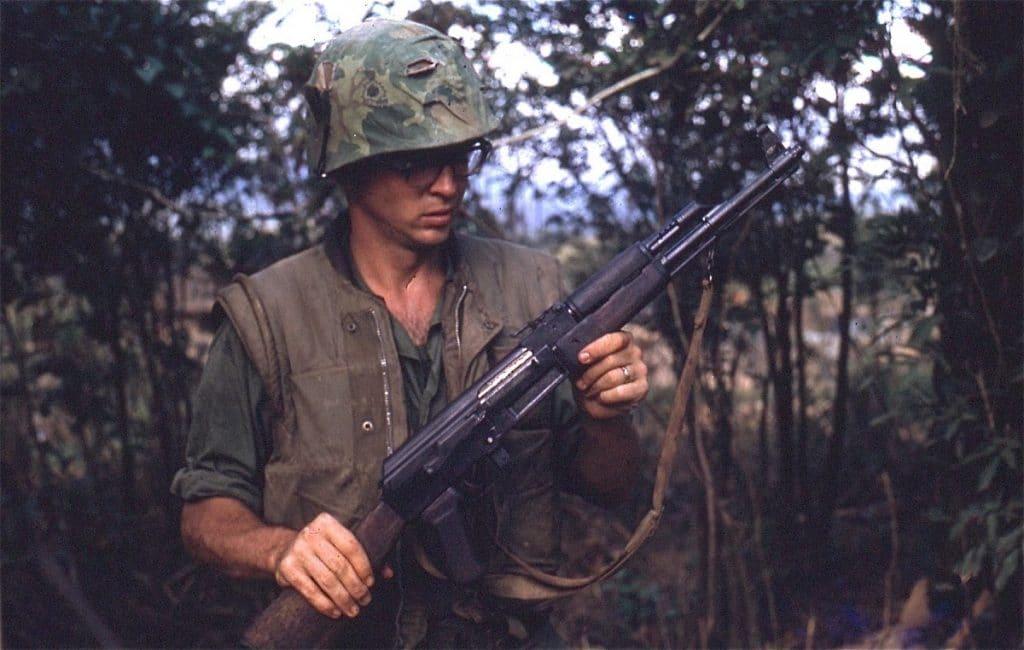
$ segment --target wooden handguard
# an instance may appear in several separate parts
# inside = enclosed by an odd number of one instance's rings
[[[325,648],[344,631],[350,619],[344,618],[335,620],[321,614],[312,607],[301,594],[290,588],[284,590],[257,618],[245,632],[242,642],[245,647],[258,649],[267,648]],[[405,524],[404,520],[386,503],[380,502],[352,531],[367,553],[375,574],[383,567],[387,556],[395,545]]]

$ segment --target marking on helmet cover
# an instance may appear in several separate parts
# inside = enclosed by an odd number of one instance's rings
[[[333,79],[334,67],[334,63],[328,61],[324,61],[315,69],[315,79],[312,85],[321,92],[325,92],[330,90]]]
[[[412,77],[422,76],[431,73],[443,63],[428,57],[424,57],[410,63],[406,67],[405,76]]]
[[[386,106],[390,103],[385,88],[377,78],[377,73],[373,70],[361,70],[357,78],[354,83],[353,91],[357,93],[360,100],[363,105],[377,108],[381,108]]]

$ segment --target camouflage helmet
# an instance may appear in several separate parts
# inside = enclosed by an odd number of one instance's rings
[[[345,31],[326,45],[304,90],[309,109],[307,156],[313,174],[321,176],[355,162],[381,154],[427,149],[469,142],[481,138],[497,126],[483,96],[480,80],[456,41],[434,29],[411,21],[372,20]]]

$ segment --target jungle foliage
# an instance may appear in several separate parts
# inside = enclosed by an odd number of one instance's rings
[[[716,292],[693,409],[660,531],[637,560],[605,585],[560,605],[559,630],[576,645],[685,647],[832,646],[905,624],[895,613],[919,577],[929,577],[931,624],[914,638],[927,644],[945,644],[969,618],[974,645],[1011,646],[1021,642],[1022,466],[1022,267],[1022,4],[1009,2],[798,2],[606,0],[554,3],[427,3],[410,16],[459,37],[483,72],[492,71],[512,43],[551,66],[552,81],[530,75],[487,89],[501,122],[498,161],[469,194],[465,227],[552,250],[574,282],[696,197],[714,201],[765,164],[750,130],[761,121],[809,149],[804,171],[770,206],[718,244],[713,264]],[[274,8],[266,4],[27,2],[0,6],[0,100],[2,104],[2,508],[3,643],[10,646],[231,645],[260,596],[193,563],[181,549],[169,479],[182,462],[190,404],[211,322],[184,305],[196,277],[215,287],[313,243],[344,206],[332,186],[304,172],[301,91],[315,56],[310,48],[275,44],[256,51],[248,38]],[[638,321],[650,363],[668,373],[641,416],[643,435],[653,459],[690,334],[701,276],[682,277]],[[569,500],[565,535],[570,570],[591,570],[621,543],[622,519]],[[914,61],[892,47],[900,21],[926,41],[931,54]],[[388,3],[374,3],[368,14],[394,15]],[[582,114],[540,129],[575,107]]]

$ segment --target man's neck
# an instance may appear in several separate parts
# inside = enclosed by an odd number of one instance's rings
[[[376,227],[354,219],[350,222],[349,245],[350,258],[361,278],[372,292],[385,298],[391,308],[410,300],[418,305],[433,304],[436,300],[444,281],[444,246],[418,249],[406,246],[382,233]]]

